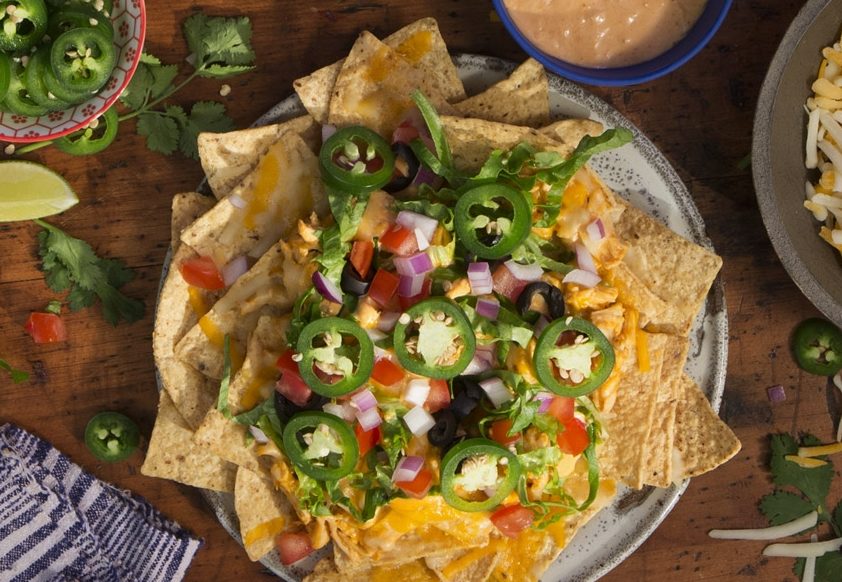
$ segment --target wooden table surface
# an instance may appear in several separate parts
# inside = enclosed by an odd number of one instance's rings
[[[756,203],[750,170],[739,163],[750,153],[753,112],[764,74],[778,43],[803,2],[779,0],[739,0],[712,42],[688,65],[660,80],[626,89],[589,88],[633,121],[671,161],[696,200],[716,250],[725,258],[723,271],[730,325],[728,374],[722,415],[743,441],[742,453],[713,473],[694,479],[678,505],[646,543],[604,579],[609,580],[730,580],[752,575],[762,580],[794,580],[791,559],[761,558],[762,543],[720,543],[707,538],[710,528],[765,525],[756,505],[759,498],[773,489],[766,468],[769,433],[810,431],[828,442],[835,429],[826,400],[826,379],[801,373],[788,352],[788,337],[799,320],[818,314],[786,275],[766,235]],[[38,267],[33,223],[0,224],[0,356],[34,373],[30,382],[18,385],[0,378],[0,422],[13,422],[45,438],[98,477],[143,495],[164,513],[205,539],[188,573],[188,580],[219,580],[267,575],[261,564],[250,563],[237,543],[222,529],[198,492],[176,483],[140,476],[141,454],[115,466],[98,463],[84,448],[82,436],[87,419],[102,409],[123,411],[137,420],[145,436],[152,431],[157,399],[151,344],[153,310],[162,264],[169,242],[170,201],[174,193],[193,189],[203,176],[198,163],[151,153],[129,123],[111,148],[92,158],[74,158],[48,148],[28,157],[62,172],[79,194],[82,203],[53,221],[71,234],[90,242],[100,254],[124,259],[139,275],[126,292],[147,301],[147,315],[142,321],[113,329],[93,310],[64,315],[70,339],[64,343],[36,347],[22,328],[27,316],[57,297],[47,289]],[[292,93],[292,80],[345,55],[360,30],[369,29],[380,37],[422,16],[436,17],[451,51],[493,55],[519,61],[526,58],[495,17],[488,0],[315,1],[309,2],[191,0],[151,2],[145,49],[169,62],[178,62],[188,54],[179,29],[183,19],[199,8],[213,14],[251,16],[259,70],[233,79],[233,91],[224,100],[238,127],[245,127],[274,104]],[[176,100],[218,99],[219,82],[198,80]],[[776,383],[786,387],[787,401],[773,406],[767,399],[766,388]],[[842,499],[842,480],[836,479],[833,503]]]

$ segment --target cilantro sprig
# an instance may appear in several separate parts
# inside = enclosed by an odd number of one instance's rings
[[[38,234],[39,246],[39,253],[46,282],[50,289],[58,293],[67,292],[66,301],[71,310],[75,311],[92,306],[99,299],[104,318],[113,325],[117,325],[120,321],[133,322],[144,317],[145,307],[143,302],[126,296],[119,289],[134,278],[134,272],[126,267],[123,262],[115,259],[107,259],[97,256],[89,244],[67,234],[58,228],[41,220],[34,220],[43,230]]]
[[[120,103],[128,110],[118,117],[118,123],[137,118],[137,133],[145,138],[150,150],[167,155],[179,151],[186,157],[198,159],[197,139],[199,132],[224,132],[234,129],[233,120],[227,116],[225,106],[217,101],[200,101],[187,108],[165,102],[197,78],[223,79],[253,70],[255,55],[251,45],[252,27],[248,17],[207,16],[196,12],[183,23],[183,33],[191,53],[187,60],[190,70],[174,64],[165,64],[151,53],[143,53],[130,83],[120,97]],[[44,141],[20,148],[15,153],[22,154],[50,145],[53,141]],[[175,79],[184,74],[185,78],[176,84]]]
[[[13,383],[17,384],[22,383],[28,380],[30,376],[29,373],[15,368],[5,360],[0,359],[0,370],[3,370],[8,373],[9,376]]]
[[[778,487],[776,491],[762,498],[760,502],[760,509],[773,526],[789,522],[815,510],[818,514],[819,522],[828,524],[836,536],[842,536],[842,502],[831,512],[827,500],[834,474],[833,466],[827,458],[818,457],[827,463],[819,467],[804,468],[784,457],[798,454],[799,443],[792,437],[786,434],[771,435],[771,452],[770,467],[774,484]],[[816,559],[815,582],[839,582],[839,574],[842,570],[842,552],[830,552]],[[820,444],[818,438],[805,433],[799,446],[812,446]],[[806,560],[798,559],[795,566],[795,573],[801,578]]]

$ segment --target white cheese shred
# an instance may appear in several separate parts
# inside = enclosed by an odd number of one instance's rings
[[[716,539],[743,540],[772,540],[790,536],[814,527],[817,523],[818,519],[818,513],[814,511],[805,515],[790,522],[776,526],[754,529],[740,529],[722,530],[716,529],[709,532],[710,537]]]
[[[842,548],[842,537],[823,542],[813,543],[772,544],[766,547],[763,551],[763,555],[773,557],[783,557],[802,558],[819,557],[828,552],[836,551]]]
[[[817,140],[819,125],[821,110],[815,108],[809,115],[807,129],[805,164],[808,169],[813,169],[817,167],[818,163],[817,144]]]
[[[805,565],[801,582],[814,582],[815,577],[816,559],[815,557],[808,557],[805,561]],[[811,534],[811,543],[817,543],[817,538],[816,534]]]

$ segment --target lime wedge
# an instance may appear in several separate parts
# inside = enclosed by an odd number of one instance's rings
[[[43,165],[24,161],[0,161],[0,222],[20,221],[44,217],[60,213],[70,208],[79,202],[78,197],[67,182],[58,174]]]

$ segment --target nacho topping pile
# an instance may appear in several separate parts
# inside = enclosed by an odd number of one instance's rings
[[[614,496],[617,484],[662,486],[711,469],[736,454],[739,444],[683,369],[692,323],[722,262],[715,255],[681,238],[614,195],[585,164],[592,155],[628,142],[632,134],[587,120],[549,122],[548,85],[541,66],[530,60],[483,94],[467,98],[433,20],[411,24],[383,42],[364,32],[347,59],[295,83],[309,115],[279,125],[199,138],[201,157],[217,202],[210,210],[202,196],[180,195],[174,204],[174,265],[162,290],[155,335],[155,354],[165,389],[143,472],[233,494],[248,557],[259,559],[276,547],[283,563],[292,563],[333,542],[331,553],[320,560],[307,580],[382,579],[397,575],[413,580],[537,580],[581,526]]]

